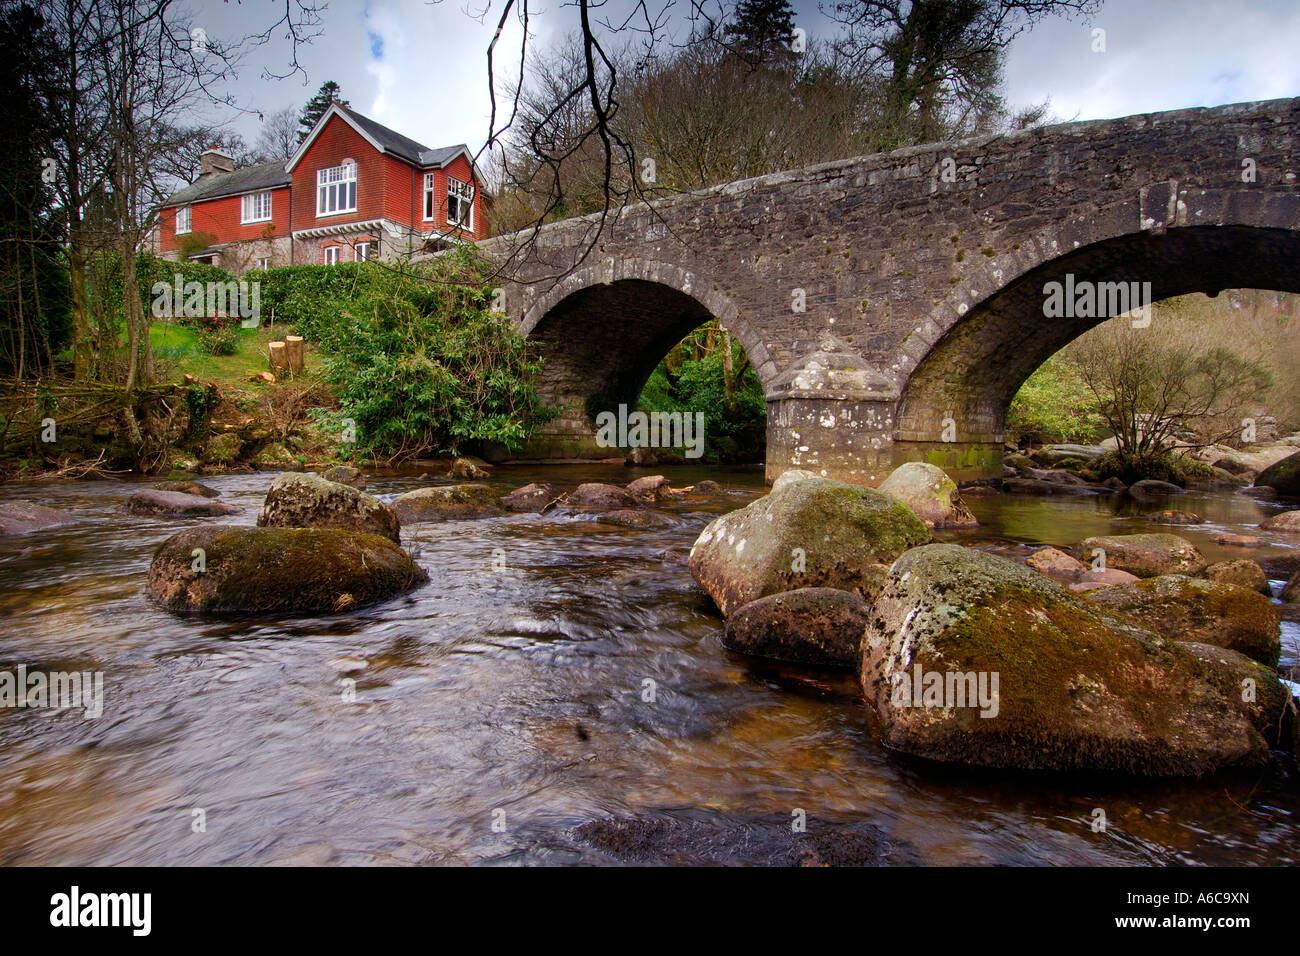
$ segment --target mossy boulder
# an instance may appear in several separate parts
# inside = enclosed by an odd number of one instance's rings
[[[906,505],[930,528],[967,527],[978,525],[977,521],[960,496],[956,483],[940,468],[932,464],[921,462],[908,462],[895,469],[879,487],[879,491]]]
[[[1074,556],[1086,562],[1091,562],[1095,552],[1099,549],[1104,552],[1105,567],[1126,571],[1140,577],[1153,577],[1165,574],[1178,574],[1195,575],[1203,571],[1209,563],[1190,542],[1179,536],[1163,533],[1148,534],[1114,535],[1090,537],[1072,549]]]
[[[198,495],[147,488],[129,496],[123,506],[124,512],[137,515],[162,515],[182,517],[205,516],[225,516],[238,513],[239,509],[229,504]]]
[[[450,467],[448,477],[461,480],[481,480],[490,477],[490,468],[486,463],[476,459],[468,458],[456,458]]]
[[[884,579],[881,569],[909,548],[929,541],[930,533],[921,520],[904,505],[875,490],[819,477],[791,483],[743,508],[717,518],[704,529],[691,549],[690,570],[695,580],[708,592],[724,615],[765,595],[810,587],[829,587],[855,592],[869,599]]]
[[[792,663],[851,669],[859,667],[861,639],[870,618],[871,606],[856,594],[836,589],[819,587],[799,589],[766,596],[740,607],[727,619],[724,635],[724,645],[740,653]]]
[[[252,464],[259,469],[268,470],[302,470],[302,465],[288,448],[284,444],[277,442],[271,442],[260,449],[252,460]]]
[[[1280,615],[1269,599],[1254,591],[1231,584],[1174,575],[1165,575],[1093,591],[1086,596],[1089,600],[1132,618],[1141,626],[1174,640],[1209,644],[1234,650],[1272,667],[1277,664],[1280,648]]]
[[[387,599],[427,581],[427,574],[389,538],[374,534],[329,528],[283,528],[211,525],[185,530],[160,544],[146,577],[149,596],[173,612],[210,614],[254,612],[336,612]]]
[[[1114,772],[1154,776],[1196,776],[1230,766],[1260,765],[1267,759],[1268,743],[1232,700],[1205,678],[1200,659],[1180,644],[1145,630],[1130,620],[1076,596],[1020,563],[954,545],[936,544],[910,550],[894,563],[887,584],[875,601],[863,646],[862,685],[878,716],[883,740],[890,749],[929,759],[1003,768]]]
[[[1290,497],[1300,497],[1300,451],[1272,464],[1257,475],[1254,485],[1272,487],[1278,494]]]
[[[238,433],[232,431],[213,436],[204,444],[202,456],[205,461],[221,464],[231,464],[239,459],[243,445],[243,440]]]
[[[174,492],[211,498],[220,496],[220,491],[197,481],[181,479],[183,480],[171,480],[158,482],[153,485],[154,489],[161,491]]]
[[[0,501],[0,535],[10,535],[23,534],[49,527],[70,523],[76,519],[65,512],[41,506],[25,500]]]
[[[1188,642],[1181,645],[1197,659],[1202,677],[1222,694],[1251,724],[1272,748],[1292,749],[1296,718],[1290,706],[1291,692],[1280,680],[1274,670],[1236,651],[1205,643]]]
[[[1272,596],[1267,575],[1264,570],[1257,562],[1247,559],[1237,559],[1218,562],[1206,568],[1203,575],[1207,580],[1244,587],[1268,597]]]
[[[400,495],[392,501],[392,507],[403,522],[437,522],[449,520],[464,520],[495,516],[506,513],[499,494],[486,484],[468,483],[462,484],[426,487]]]
[[[400,522],[394,510],[374,496],[340,483],[328,481],[317,475],[285,473],[278,476],[272,485],[257,518],[257,524],[263,527],[329,528],[376,533],[400,544]]]

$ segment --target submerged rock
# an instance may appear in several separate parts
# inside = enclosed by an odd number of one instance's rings
[[[673,522],[665,516],[641,509],[618,509],[600,514],[598,522],[636,529],[646,529],[661,528],[671,526]]]
[[[239,509],[231,505],[198,495],[154,489],[144,489],[129,496],[123,506],[123,510],[130,514],[143,515],[196,516],[224,516],[238,513]]]
[[[566,507],[576,510],[597,511],[637,507],[638,501],[623,488],[615,485],[604,483],[583,483],[567,496],[564,503]]]
[[[879,487],[879,491],[905,504],[930,528],[969,527],[979,524],[960,496],[956,483],[941,469],[931,464],[920,462],[908,462],[896,468]]]
[[[1279,627],[1280,616],[1269,599],[1254,591],[1231,584],[1176,575],[1165,575],[1094,591],[1087,595],[1088,599],[1131,618],[1145,628],[1173,640],[1203,643],[1236,651],[1269,666],[1276,665],[1280,649]]]
[[[427,487],[400,495],[391,502],[392,507],[402,522],[428,522],[472,519],[497,516],[506,512],[499,494],[486,484],[469,483],[465,484]]]
[[[325,480],[350,486],[359,490],[365,490],[367,483],[366,478],[358,468],[346,465],[331,466],[319,474]]]
[[[1193,525],[1203,523],[1205,519],[1198,514],[1179,510],[1167,509],[1151,515],[1149,519],[1154,523],[1170,525]]]
[[[820,478],[794,482],[710,523],[698,537],[691,551],[690,572],[726,616],[741,606],[766,595],[809,587],[833,587],[870,597],[882,581],[881,568],[909,548],[929,540],[930,532],[909,508],[875,490]]]
[[[66,513],[23,500],[0,501],[0,535],[12,535],[23,534],[49,527],[70,523],[76,519]]]
[[[1298,570],[1289,580],[1282,590],[1279,596],[1282,601],[1290,603],[1300,603],[1300,570]]]
[[[1097,549],[1104,552],[1105,567],[1127,571],[1139,577],[1152,577],[1164,574],[1198,574],[1209,564],[1190,542],[1178,536],[1165,533],[1116,535],[1090,537],[1072,549],[1075,556],[1085,561],[1091,561]]]
[[[400,521],[394,510],[375,497],[350,486],[327,480],[315,474],[286,474],[279,475],[273,483],[257,518],[257,525],[264,527],[330,528],[377,533],[400,544]]]
[[[507,511],[519,513],[541,513],[555,497],[551,485],[544,483],[529,483],[509,493],[501,498],[501,503]]]
[[[859,665],[861,639],[869,620],[871,606],[856,594],[831,588],[800,589],[767,596],[741,606],[727,619],[723,641],[725,646],[743,654],[794,663],[856,669]]]
[[[1023,565],[972,549],[936,544],[910,550],[893,564],[888,582],[875,603],[863,646],[862,687],[879,717],[883,740],[891,749],[934,760],[1007,768],[1119,772],[1156,776],[1194,776],[1237,765],[1260,765],[1267,759],[1268,742],[1221,689],[1207,681],[1200,659],[1184,646],[1148,632],[1124,618],[1074,595]]]
[[[337,612],[388,598],[427,581],[427,574],[389,538],[374,534],[329,528],[278,528],[211,525],[185,530],[161,543],[146,576],[149,595],[171,611],[204,613],[247,612]]]
[[[218,490],[194,480],[169,480],[155,483],[152,488],[159,491],[173,492],[211,498],[219,497],[221,493]]]

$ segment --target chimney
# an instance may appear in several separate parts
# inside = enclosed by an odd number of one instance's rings
[[[202,153],[200,157],[200,179],[213,175],[234,172],[234,161],[232,157],[216,147],[212,147]]]

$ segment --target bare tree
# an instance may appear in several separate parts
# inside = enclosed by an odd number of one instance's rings
[[[293,109],[286,108],[266,116],[255,144],[255,150],[261,162],[286,161],[291,157],[298,147],[298,119]]]

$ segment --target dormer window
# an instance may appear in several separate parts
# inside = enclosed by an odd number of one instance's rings
[[[449,225],[460,227],[469,231],[473,231],[473,188],[470,184],[448,177],[447,206],[447,221]]]
[[[357,208],[357,168],[355,163],[345,162],[337,167],[318,169],[317,217],[355,212]]]
[[[245,224],[269,221],[272,217],[271,191],[259,192],[242,196],[241,217],[241,223]]]
[[[190,206],[184,206],[177,209],[175,220],[175,235],[187,234],[191,232],[192,216],[192,210]]]

